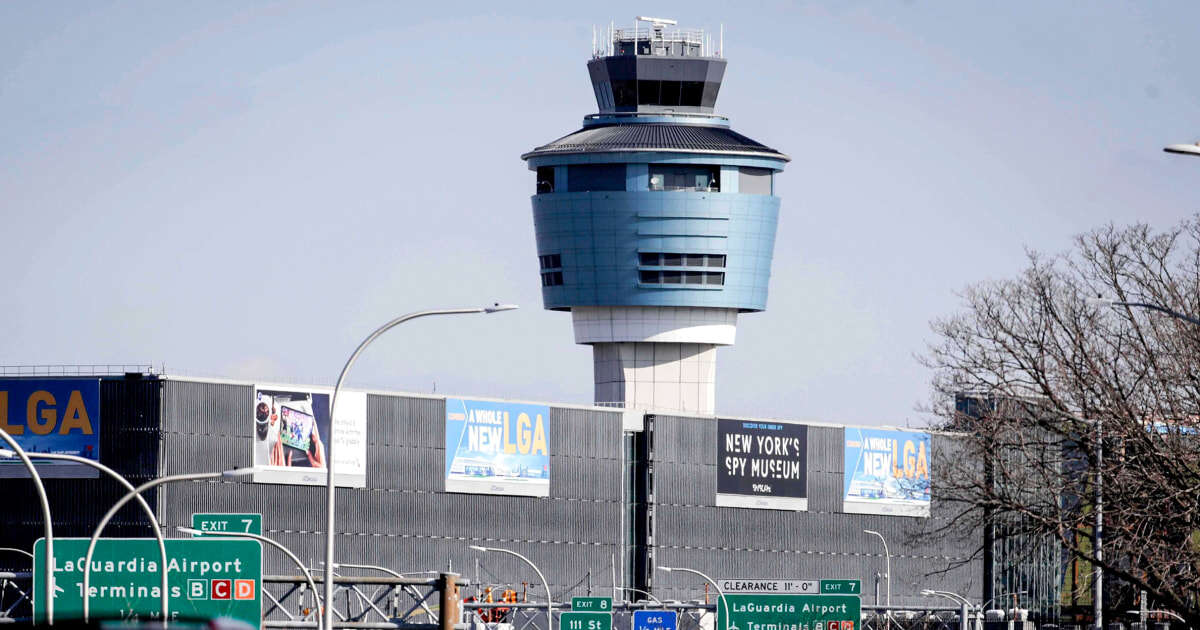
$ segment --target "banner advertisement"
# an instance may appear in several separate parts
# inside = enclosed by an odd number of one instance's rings
[[[798,424],[718,419],[717,452],[717,479],[716,506],[801,511],[807,510],[807,426]]]
[[[47,453],[72,455],[99,462],[100,410],[99,378],[41,378],[33,379],[11,378],[0,380],[0,429],[6,432],[28,453]],[[31,458],[40,476],[47,478],[96,478],[98,470],[84,464]],[[0,478],[28,477],[29,473],[19,458],[0,460]],[[6,442],[0,441],[0,448],[10,448]]]
[[[550,457],[548,450],[549,406],[448,398],[446,404],[445,490],[449,492],[549,497],[549,479]]]
[[[931,483],[930,461],[932,456],[930,434],[910,431],[845,427],[844,432],[844,484],[843,511],[847,513],[930,517]]]
[[[366,487],[366,393],[340,391],[338,414],[331,434],[330,405],[331,392],[327,390],[303,390],[287,388],[257,387],[254,393],[251,410],[253,443],[253,465],[259,469],[254,475],[254,482],[302,485],[322,485],[326,483],[327,440],[333,439],[333,456],[336,460],[335,485],[347,487]]]

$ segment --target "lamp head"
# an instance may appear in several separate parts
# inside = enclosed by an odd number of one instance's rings
[[[1170,153],[1193,155],[1200,155],[1200,142],[1193,144],[1174,144],[1164,147],[1164,151]]]
[[[490,306],[484,307],[483,311],[486,313],[494,313],[498,312],[518,309],[520,307],[515,304],[502,304],[497,302]]]
[[[15,451],[5,448],[0,448],[0,458],[12,458],[16,456]]]
[[[933,591],[929,589],[925,589],[920,592],[920,594],[926,596],[930,596],[935,595]]]
[[[662,566],[658,566],[657,569],[666,572],[671,572],[675,569],[672,567]]]
[[[174,529],[181,533],[193,535],[200,535],[206,533],[199,530],[189,527],[182,526],[178,526]]]
[[[865,529],[864,528],[863,533],[879,536],[881,535],[880,533],[874,530]]]
[[[241,478],[252,474],[257,471],[257,467],[249,467],[238,468],[227,470],[221,472],[223,478]]]
[[[482,552],[486,552],[491,551],[486,547],[485,547],[477,545],[470,545],[469,548],[473,550]]]
[[[1086,298],[1086,302],[1091,305],[1098,306],[1115,306],[1116,302],[1115,300],[1097,295],[1098,296]]]

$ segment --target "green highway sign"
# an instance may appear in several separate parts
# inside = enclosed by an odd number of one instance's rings
[[[252,539],[202,538],[167,539],[169,619],[210,619],[221,616],[238,619],[258,628],[261,622],[262,559],[261,542]],[[100,539],[95,548],[89,578],[89,611],[93,619],[159,619],[161,611],[161,557],[156,538],[144,539]],[[89,538],[56,538],[54,542],[55,620],[83,619],[83,566]],[[39,539],[34,546],[34,593],[44,593],[44,539]],[[45,611],[39,597],[33,603],[34,624],[45,623]]]
[[[571,607],[574,612],[610,612],[612,609],[612,597],[573,597]]]
[[[820,580],[820,594],[838,594],[861,595],[861,581],[856,579],[848,580]]]
[[[191,528],[205,532],[211,532],[216,533],[229,531],[262,535],[262,515],[247,513],[193,513]]]
[[[859,596],[843,595],[765,594],[727,594],[725,598],[729,611],[723,606],[718,606],[719,611],[717,629],[722,630],[799,630],[860,630],[860,600]]]
[[[608,612],[565,612],[560,615],[559,626],[561,630],[612,630],[612,614]]]

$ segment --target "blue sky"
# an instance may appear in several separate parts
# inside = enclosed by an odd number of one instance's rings
[[[724,28],[728,70],[717,108],[739,131],[793,156],[776,189],[783,203],[767,312],[740,317],[737,345],[719,352],[717,409],[724,414],[898,425],[923,423],[914,406],[929,399],[928,374],[914,359],[930,338],[928,321],[960,308],[956,292],[975,281],[1013,276],[1022,266],[1026,249],[1054,252],[1069,248],[1072,235],[1110,221],[1168,226],[1200,209],[1200,159],[1164,154],[1161,146],[1200,138],[1200,83],[1195,81],[1200,6],[1193,3],[914,2],[795,3],[528,3],[0,3],[0,263],[6,279],[0,298],[0,364],[155,362],[176,373],[330,383],[360,338],[397,313],[502,300],[523,305],[518,312],[407,323],[371,348],[350,380],[357,386],[583,403],[591,400],[591,349],[573,345],[569,315],[542,310],[529,200],[534,182],[518,155],[573,130],[595,107],[585,68],[594,25],[630,23],[635,15],[674,17],[686,26]]]

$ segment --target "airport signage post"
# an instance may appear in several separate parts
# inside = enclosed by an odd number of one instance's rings
[[[249,533],[262,536],[262,515],[257,513],[193,513],[191,523],[192,529],[207,533],[217,534],[225,532]]]
[[[719,605],[717,630],[760,630],[766,628],[774,628],[798,630],[858,630],[862,605],[858,596],[850,595],[753,594],[726,594],[725,598],[729,611]]]
[[[632,617],[632,630],[677,630],[677,611],[649,610],[638,610],[633,612]]]
[[[560,626],[561,630],[612,630],[612,612],[563,612],[560,618]]]
[[[213,538],[166,539],[168,562],[169,613],[171,620],[234,618],[258,628],[261,623],[262,554],[260,541],[249,539]],[[93,557],[89,580],[89,614],[94,619],[159,619],[161,612],[161,557],[156,538],[143,539],[99,539]],[[83,615],[83,565],[89,542],[85,537],[54,540],[55,619],[81,619]],[[44,539],[39,539],[34,546],[34,593],[44,592]],[[45,623],[45,605],[36,597],[33,604],[34,625]]]

